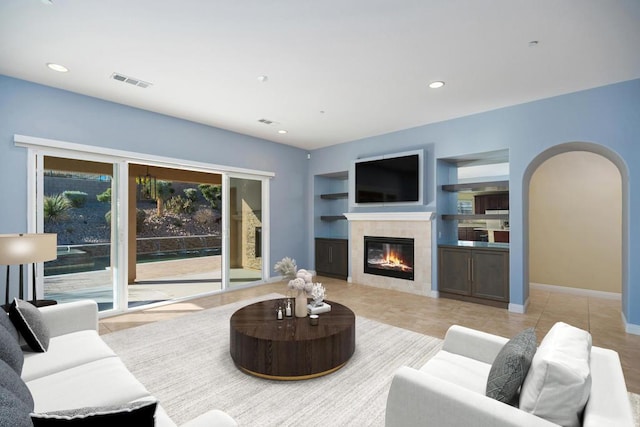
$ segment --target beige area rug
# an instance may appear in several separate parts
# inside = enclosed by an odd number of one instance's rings
[[[104,335],[104,339],[120,356],[129,369],[159,400],[172,419],[179,425],[210,409],[222,409],[236,419],[241,426],[318,426],[323,425],[346,426],[383,426],[386,400],[393,374],[401,365],[420,367],[441,348],[441,340],[360,317],[356,319],[356,351],[348,363],[341,369],[329,375],[311,380],[283,382],[260,379],[244,374],[236,368],[229,354],[229,319],[235,310],[254,301],[282,297],[276,293],[265,297],[222,306],[177,318]]]
[[[283,297],[277,294],[271,294],[263,297],[239,302],[176,318],[105,335],[104,339],[119,355],[133,373],[161,403],[178,426],[210,409],[222,409],[235,418],[241,426],[383,426],[387,394],[393,374],[398,367],[405,365],[419,368],[441,348],[442,340],[381,323],[357,316],[356,333],[356,352],[346,366],[330,375],[306,381],[284,382],[259,379],[240,372],[233,363],[229,354],[229,318],[238,308],[256,301]],[[628,393],[636,421],[636,425],[640,427],[640,395]]]

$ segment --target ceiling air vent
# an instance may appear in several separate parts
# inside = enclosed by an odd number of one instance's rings
[[[270,125],[274,123],[273,121],[266,119],[262,118],[264,119],[259,119],[258,122],[265,124]]]
[[[146,87],[152,86],[152,83],[146,82],[135,78],[129,77],[119,73],[113,73],[111,76],[112,79],[122,82],[126,83],[143,88],[148,88]]]

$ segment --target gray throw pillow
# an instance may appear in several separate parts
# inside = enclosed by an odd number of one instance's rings
[[[491,367],[487,382],[486,391],[487,396],[513,406],[517,406],[518,391],[523,383],[529,369],[537,347],[536,337],[534,328],[528,328],[515,336],[505,344],[496,357]]]
[[[48,427],[67,426],[82,427],[86,426],[97,427],[127,426],[146,427],[153,427],[155,424],[155,414],[157,405],[157,401],[153,400],[145,400],[128,403],[124,405],[117,405],[101,407],[90,407],[44,413],[32,413],[31,417],[34,427]]]
[[[8,313],[3,310],[0,310],[0,326],[7,330],[12,337],[14,338],[16,342],[19,342],[19,333],[15,326],[11,321],[9,317]]]
[[[49,345],[49,329],[45,323],[42,315],[38,308],[28,302],[15,298],[10,308],[9,314],[10,318],[25,340],[28,346],[35,352],[46,352]]]
[[[9,392],[15,396],[29,412],[33,411],[34,407],[34,402],[30,391],[25,383],[17,373],[3,361],[0,361],[0,388],[7,390]]]
[[[24,355],[19,344],[9,332],[4,328],[0,328],[0,360],[4,361],[8,365],[19,375],[21,375],[24,362]]]

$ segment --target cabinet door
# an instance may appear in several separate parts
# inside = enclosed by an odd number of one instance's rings
[[[330,251],[330,256],[331,270],[332,274],[338,277],[346,279],[348,275],[348,240],[335,240],[331,246]]]
[[[439,274],[438,287],[440,291],[464,295],[471,295],[470,280],[470,272],[471,252],[467,249],[459,249],[455,248],[441,247],[439,250]]]
[[[483,249],[481,250],[472,250],[471,261],[471,272],[472,282],[471,287],[473,296],[507,302],[509,301],[509,256],[508,252]]]
[[[318,274],[323,273],[330,271],[330,259],[329,255],[330,251],[330,244],[328,240],[324,239],[316,239],[315,242],[316,271]]]

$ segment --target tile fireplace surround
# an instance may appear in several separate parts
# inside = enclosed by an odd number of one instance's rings
[[[344,213],[349,221],[350,235],[350,255],[351,275],[349,280],[359,284],[429,296],[434,296],[431,290],[432,218],[433,212],[415,212],[393,213],[383,212],[385,213]],[[364,236],[414,238],[414,281],[364,273]]]

